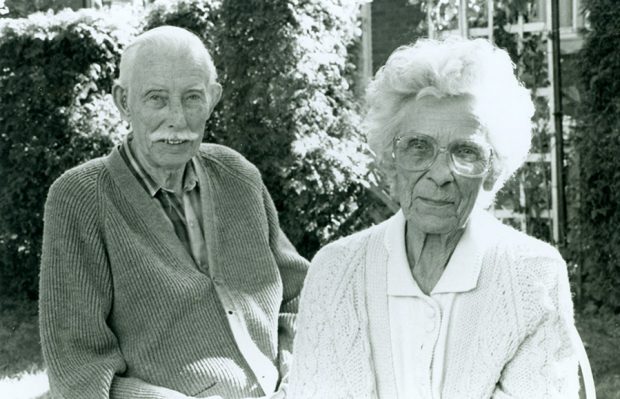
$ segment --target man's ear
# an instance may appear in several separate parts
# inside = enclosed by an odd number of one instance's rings
[[[208,98],[210,99],[208,114],[210,116],[213,111],[213,110],[220,100],[222,95],[222,86],[218,83],[214,83],[210,84],[207,90],[208,94]]]
[[[130,123],[130,113],[128,105],[127,94],[128,96],[128,91],[116,82],[112,89],[112,94],[114,102],[121,115],[122,119]]]

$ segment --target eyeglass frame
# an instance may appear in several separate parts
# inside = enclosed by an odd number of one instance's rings
[[[433,141],[437,150],[428,166],[422,169],[408,169],[404,167],[402,168],[411,172],[419,172],[428,171],[434,164],[439,156],[440,153],[448,153],[448,157],[450,170],[460,176],[468,178],[477,178],[482,176],[490,170],[493,162],[494,154],[493,148],[489,145],[489,153],[490,151],[488,162],[484,170],[478,174],[472,175],[468,174],[464,174],[458,170],[456,166],[449,150],[450,145],[455,142],[450,143],[446,146],[440,146],[435,138],[427,134],[416,132],[409,132],[408,134],[398,135],[393,138],[392,143],[392,149],[391,154],[392,158],[396,164],[402,167],[402,165],[399,165],[396,157],[395,150],[397,142],[398,141],[408,137],[419,136],[427,137]],[[482,144],[471,140],[463,140],[463,141],[472,143],[478,146]]]

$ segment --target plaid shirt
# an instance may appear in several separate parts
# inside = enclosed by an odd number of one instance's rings
[[[207,272],[207,261],[206,246],[204,236],[204,228],[202,220],[202,210],[198,180],[195,169],[195,159],[190,160],[186,166],[183,178],[183,194],[180,196],[158,184],[145,170],[133,153],[130,144],[133,137],[130,133],[119,147],[119,152],[130,170],[148,194],[159,202],[172,224],[177,236],[202,271]]]

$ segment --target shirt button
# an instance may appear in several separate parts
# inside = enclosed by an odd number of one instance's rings
[[[429,319],[434,319],[434,318],[436,314],[435,310],[431,307],[430,307],[426,309],[426,314]]]
[[[435,328],[435,323],[433,322],[431,322],[426,324],[426,329],[425,327],[426,332],[431,333]]]

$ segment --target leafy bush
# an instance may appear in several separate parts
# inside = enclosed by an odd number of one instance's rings
[[[520,80],[531,91],[536,110],[533,119],[533,135],[531,153],[549,153],[550,132],[549,125],[549,108],[546,98],[537,96],[536,89],[549,86],[546,51],[546,37],[541,33],[525,33],[522,37],[506,28],[511,24],[517,23],[519,14],[526,18],[536,1],[530,0],[495,2],[493,17],[493,41],[498,47],[507,51],[516,67],[516,71]],[[510,210],[524,218],[527,233],[545,241],[553,242],[552,221],[547,215],[551,214],[551,170],[548,162],[526,162],[506,183],[496,196],[494,208]],[[431,22],[436,32],[458,28],[458,2],[431,2],[424,0],[420,4],[425,8],[431,6]],[[469,2],[468,24],[470,28],[483,28],[488,26],[487,2],[483,0],[474,0]],[[419,23],[418,34],[426,35],[429,20],[424,19]],[[503,222],[510,224],[517,228],[522,228],[520,220],[504,219]]]
[[[579,218],[571,233],[572,246],[579,252],[583,269],[584,293],[595,305],[605,306],[615,311],[620,312],[620,267],[618,261],[620,257],[620,185],[620,82],[620,54],[617,50],[618,36],[620,29],[620,10],[615,0],[585,0],[584,7],[589,11],[591,28],[585,37],[585,42],[581,52],[580,75],[584,88],[580,121],[574,144],[579,167]]]
[[[231,1],[223,1],[222,16],[226,30],[222,32],[221,49],[222,62],[227,78],[223,110],[227,143],[241,151],[260,168],[281,215],[281,225],[301,253],[309,257],[324,243],[351,230],[339,230],[359,205],[358,197],[363,191],[360,178],[366,161],[361,155],[360,124],[357,106],[347,80],[347,49],[361,33],[358,24],[359,6],[350,1],[273,1]]]
[[[67,11],[54,16],[37,14],[25,19],[3,19],[0,31],[0,183],[2,189],[0,199],[0,292],[13,296],[24,295],[32,298],[36,297],[39,260],[41,244],[43,207],[49,186],[63,171],[84,161],[108,152],[120,124],[119,118],[105,93],[110,92],[121,48],[131,35],[130,28],[120,29],[110,21],[119,19],[92,12],[83,11],[78,13]]]
[[[221,0],[179,0],[173,1],[161,0],[155,3],[146,15],[142,31],[146,31],[159,26],[166,25],[178,26],[187,29],[200,37],[211,54],[218,73],[218,80],[226,81],[220,64],[219,49],[219,33],[222,29],[219,14]],[[206,124],[204,141],[213,142],[221,142],[221,136],[218,132],[221,128],[221,106],[217,106]]]
[[[138,30],[139,22],[145,30],[165,23],[185,27],[200,35],[213,53],[224,89],[223,99],[207,126],[207,140],[223,143],[239,150],[259,167],[279,209],[283,228],[303,255],[311,257],[321,244],[386,217],[384,208],[365,186],[369,160],[360,136],[358,105],[354,99],[350,81],[355,76],[355,66],[349,50],[354,49],[359,38],[358,5],[347,0],[330,1],[308,0],[271,1],[211,0],[179,0],[155,4],[143,21],[143,15],[124,17],[122,12],[112,15],[83,10],[77,13],[64,11],[56,15],[33,15],[26,19],[4,19],[0,28],[0,178],[3,189],[0,196],[0,290],[7,295],[36,297],[42,226],[42,212],[48,187],[63,171],[86,160],[107,153],[124,128],[109,96],[121,50]]]
[[[222,100],[207,129],[208,139],[233,147],[242,153],[260,169],[280,214],[281,225],[299,252],[310,258],[323,243],[368,225],[371,221],[365,209],[378,203],[363,186],[369,158],[364,154],[359,130],[360,122],[358,107],[348,79],[354,68],[348,50],[353,48],[361,33],[358,18],[360,5],[348,0],[224,0],[220,2],[203,0],[181,0],[166,6],[160,4],[148,18],[148,27],[164,24],[176,24],[190,29],[205,38],[213,53],[224,90]],[[184,17],[192,9],[209,9],[210,15],[206,20]]]

